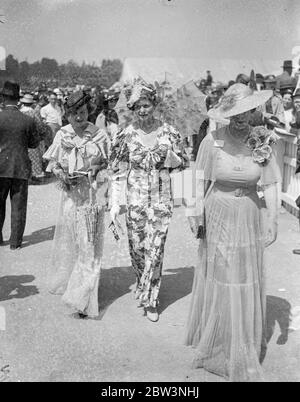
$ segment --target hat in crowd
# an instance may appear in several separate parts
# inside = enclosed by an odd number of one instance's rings
[[[66,109],[75,109],[75,110],[81,107],[86,104],[90,101],[91,97],[90,95],[81,90],[74,92],[66,99],[65,104]]]
[[[48,90],[47,86],[45,82],[41,82],[38,88],[38,91],[41,92],[46,91]]]
[[[20,88],[19,84],[16,83],[11,81],[6,81],[4,84],[2,91],[0,93],[4,96],[8,96],[18,100],[20,96]]]
[[[26,104],[32,104],[34,103],[34,99],[32,95],[30,94],[25,94],[20,100],[21,103]]]
[[[286,60],[283,62],[283,66],[280,67],[287,68],[294,68],[293,65],[293,64],[292,60]]]
[[[279,83],[279,86],[280,90],[289,89],[294,89],[296,86],[296,81],[294,77],[286,77],[288,78],[281,79]]]
[[[92,89],[92,87],[88,86],[84,86],[83,89],[84,92],[90,92]]]
[[[282,90],[282,95],[288,94],[293,95],[293,90],[289,88],[285,89],[283,92]]]
[[[264,104],[267,100],[271,98],[273,94],[273,90],[264,90],[257,92],[252,89],[246,85],[240,83],[236,83],[228,88],[218,104],[213,108],[209,110],[208,115],[210,118],[218,120],[226,119],[233,116],[243,113],[256,108],[259,106]]]
[[[58,88],[56,88],[52,91],[57,95],[61,95],[62,97],[63,94],[61,90]]]
[[[216,84],[212,85],[211,93],[212,92],[218,92],[226,90],[228,87],[228,85],[224,83],[218,82]]]
[[[236,77],[236,83],[241,83],[247,85],[250,81],[250,77],[245,74],[241,73]]]
[[[267,83],[276,83],[276,79],[275,75],[268,75],[264,78],[264,82]]]
[[[119,91],[115,89],[110,89],[105,95],[105,99],[109,101],[112,100],[118,100],[120,95],[120,91]]]
[[[300,97],[300,88],[297,88],[295,92],[292,96],[292,98],[299,97]]]
[[[261,84],[263,83],[265,79],[263,75],[259,73],[256,73],[255,78],[257,83]]]
[[[157,104],[158,100],[158,97],[156,89],[152,84],[147,82],[140,77],[136,78],[135,78],[131,86],[127,88],[125,88],[125,95],[127,99],[127,106],[129,109],[133,109],[136,102],[140,100],[141,98],[145,97],[149,99],[153,104]]]

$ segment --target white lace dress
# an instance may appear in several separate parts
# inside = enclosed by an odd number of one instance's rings
[[[85,208],[90,205],[90,183],[86,177],[79,179],[77,185],[72,186],[69,190],[62,190],[53,246],[50,279],[50,293],[61,294],[64,302],[78,311],[93,317],[98,316],[98,290],[104,242],[104,218],[107,201],[107,185],[106,168],[97,177],[97,183],[92,190],[92,205],[97,205],[99,210],[96,232],[96,238],[94,242],[89,241],[85,215]],[[105,161],[97,143],[97,137],[100,129],[90,123],[84,133],[83,138],[78,137],[70,124],[58,131],[52,144],[43,157],[50,161],[47,170],[51,170],[57,162],[65,171],[71,170],[87,170],[90,166],[103,163],[105,167]],[[66,148],[64,143],[72,145]]]

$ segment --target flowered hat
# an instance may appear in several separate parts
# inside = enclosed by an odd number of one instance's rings
[[[277,80],[276,79],[275,75],[268,75],[264,78],[264,82],[267,83],[276,83]]]
[[[146,97],[150,99],[152,103],[157,103],[158,100],[157,93],[156,89],[152,84],[148,83],[140,77],[138,77],[133,81],[133,85],[126,88],[125,89],[125,95],[127,99],[127,107],[132,110],[134,106],[137,101],[143,97]]]
[[[105,95],[105,100],[109,101],[112,100],[116,100],[116,102],[119,98],[120,94],[120,90],[114,89],[109,89],[107,93]]]
[[[74,92],[69,96],[66,99],[65,104],[66,110],[76,110],[78,109],[89,102],[91,98],[91,96],[83,91],[81,90]]]
[[[229,87],[229,88],[219,102],[215,107],[209,110],[208,115],[210,118],[218,120],[226,119],[233,116],[243,113],[256,108],[259,106],[264,104],[273,94],[273,90],[265,90],[257,92],[245,85],[240,83],[238,83]]]

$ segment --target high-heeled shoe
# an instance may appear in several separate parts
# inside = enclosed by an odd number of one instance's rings
[[[159,319],[159,315],[156,308],[154,307],[146,307],[145,309],[146,315],[149,320],[153,322],[157,322]]]

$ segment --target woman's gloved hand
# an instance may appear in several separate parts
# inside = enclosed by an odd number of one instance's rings
[[[118,220],[118,217],[120,212],[120,208],[119,205],[112,205],[112,206],[110,210],[110,215],[111,219],[115,224]]]

